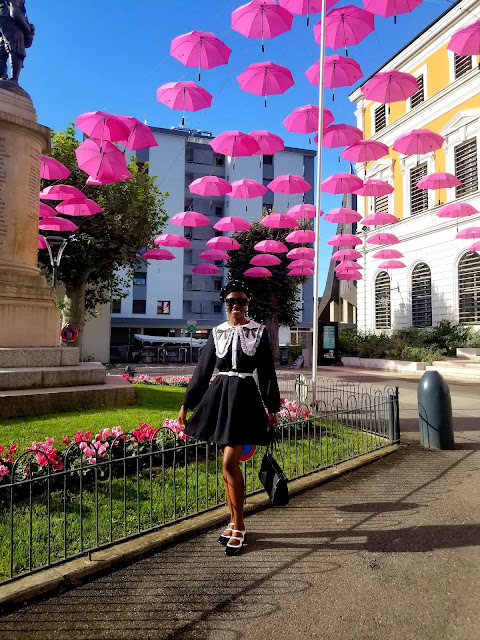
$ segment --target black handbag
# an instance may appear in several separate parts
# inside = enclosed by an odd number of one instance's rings
[[[273,442],[268,446],[261,463],[259,474],[259,479],[269,496],[273,506],[283,506],[287,504],[289,499],[288,488],[288,480],[283,470],[273,456]]]

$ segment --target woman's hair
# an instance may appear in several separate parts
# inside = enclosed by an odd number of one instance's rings
[[[250,291],[244,282],[238,280],[234,280],[229,282],[221,289],[220,295],[220,299],[223,303],[227,295],[233,291],[241,292],[245,293],[246,297],[250,300],[251,299],[251,295]]]

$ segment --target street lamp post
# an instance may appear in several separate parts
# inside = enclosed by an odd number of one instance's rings
[[[67,242],[63,237],[57,236],[46,236],[45,238],[47,245],[47,249],[49,254],[50,262],[53,270],[52,281],[52,285],[55,289],[57,282],[57,273],[58,267],[60,263],[63,252],[66,246]]]

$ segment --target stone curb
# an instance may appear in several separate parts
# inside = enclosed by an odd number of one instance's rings
[[[138,537],[114,545],[108,548],[93,552],[87,556],[68,561],[62,564],[16,580],[0,587],[0,612],[23,605],[29,601],[61,588],[78,584],[87,578],[91,578],[116,566],[127,563],[137,558],[224,523],[229,515],[227,507],[220,507],[211,511],[187,519],[159,530],[139,535]],[[358,468],[362,467],[397,451],[401,445],[391,445],[382,449],[368,453],[362,456],[321,471],[314,472],[309,475],[289,482],[289,495],[293,496],[339,477]],[[248,497],[244,510],[247,515],[271,506],[269,499],[264,492]]]

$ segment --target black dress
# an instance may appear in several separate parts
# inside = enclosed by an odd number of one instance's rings
[[[264,326],[250,320],[246,325],[231,326],[226,322],[213,329],[204,348],[191,380],[186,390],[183,404],[186,409],[197,408],[193,415],[187,420],[185,433],[197,439],[224,445],[267,445],[270,440],[267,429],[268,419],[265,406],[270,414],[278,412],[280,405],[280,396],[269,339]],[[259,389],[252,375],[242,376],[242,374],[252,374],[256,368],[258,375]],[[210,380],[216,365],[219,373],[210,385]]]

